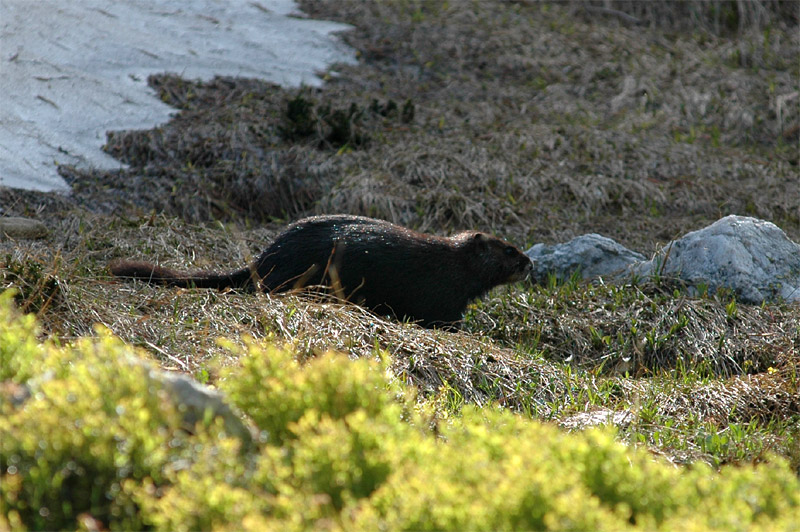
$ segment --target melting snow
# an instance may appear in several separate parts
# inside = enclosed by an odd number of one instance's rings
[[[355,63],[355,53],[331,34],[350,28],[343,24],[299,18],[293,0],[0,0],[0,186],[30,189],[68,191],[69,187],[57,173],[57,164],[114,169],[123,165],[100,150],[108,130],[149,128],[166,121],[176,110],[162,103],[145,83],[150,73],[173,72],[189,79],[209,79],[216,75],[257,77],[287,86],[321,84],[316,74],[336,62]]]

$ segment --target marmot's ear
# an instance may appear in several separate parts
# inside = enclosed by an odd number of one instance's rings
[[[489,239],[486,234],[480,232],[476,232],[472,238],[472,242],[477,245],[481,247],[485,247]]]

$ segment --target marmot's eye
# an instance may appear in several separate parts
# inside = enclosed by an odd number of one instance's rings
[[[507,256],[513,256],[517,254],[517,252],[515,248],[511,246],[507,246],[504,250],[504,254]]]

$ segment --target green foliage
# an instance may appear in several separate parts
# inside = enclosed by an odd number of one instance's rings
[[[337,363],[338,356],[331,355],[311,360],[303,366],[295,360],[293,351],[249,341],[244,352],[229,341],[223,341],[223,345],[240,356],[241,367],[224,370],[220,387],[241,410],[246,412],[261,430],[265,432],[270,444],[280,445],[293,436],[291,427],[309,411],[325,412],[334,419],[342,419],[354,412],[361,411],[374,418],[383,414],[393,402],[391,396],[385,393],[387,367],[383,365],[353,364]]]
[[[283,139],[290,142],[309,140],[315,141],[320,149],[328,148],[339,149],[346,147],[357,148],[366,146],[370,141],[371,135],[368,131],[375,128],[370,122],[377,118],[408,124],[414,121],[415,107],[411,100],[407,99],[400,110],[395,101],[390,99],[381,104],[377,99],[373,99],[371,105],[362,107],[353,102],[347,107],[337,108],[328,103],[320,103],[300,93],[287,101],[286,108],[282,115],[281,123],[278,127],[278,132]]]
[[[0,274],[0,292],[9,287],[14,287],[16,303],[26,312],[41,312],[59,298],[59,287],[58,280],[52,274],[45,272],[42,264],[34,260],[20,260],[14,257],[9,253],[5,257]]]
[[[58,529],[74,525],[77,516],[87,512],[102,522],[119,527],[141,528],[144,523],[127,487],[126,480],[150,479],[160,483],[165,465],[182,454],[187,438],[180,429],[180,417],[171,403],[163,401],[163,397],[148,376],[148,367],[135,361],[133,351],[116,339],[104,334],[98,339],[85,339],[63,349],[48,342],[39,345],[35,338],[36,328],[30,317],[18,318],[10,311],[9,298],[4,294],[0,303],[0,320],[7,324],[1,335],[2,377],[27,390],[31,397],[3,398],[0,404],[0,483],[2,490],[0,513],[12,524],[19,520],[30,528]]]
[[[38,326],[34,315],[18,316],[13,315],[10,310],[11,305],[9,299],[14,296],[14,291],[6,291],[0,294],[0,322],[5,323],[13,322],[13,326],[0,327],[0,382],[11,381],[19,383],[31,378],[36,371],[40,370],[39,366],[44,358],[36,338],[38,331]]]
[[[106,333],[65,346],[37,341],[35,321],[12,312],[9,295],[0,297],[0,318],[9,325],[0,333],[3,366],[0,411],[0,528],[74,528],[90,522],[110,528],[285,530],[330,529],[410,530],[481,529],[703,530],[792,529],[800,519],[800,481],[782,461],[716,471],[702,464],[679,469],[635,448],[624,446],[607,429],[571,434],[494,407],[465,406],[459,416],[436,417],[430,404],[418,402],[394,382],[385,363],[327,353],[300,364],[291,350],[249,341],[243,348],[224,342],[242,360],[239,366],[224,370],[217,384],[262,434],[258,446],[244,448],[239,440],[225,436],[220,420],[208,420],[186,431],[180,409],[162,392],[150,369],[130,348]],[[31,392],[27,398],[13,398],[6,391],[8,381]]]
[[[288,101],[284,119],[284,125],[279,128],[281,135],[287,140],[296,140],[305,138],[310,136],[316,132],[316,122],[313,114],[314,104],[299,94]]]

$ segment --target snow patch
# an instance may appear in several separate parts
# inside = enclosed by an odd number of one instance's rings
[[[331,34],[351,28],[343,24],[299,18],[294,1],[283,0],[0,0],[0,186],[46,191],[53,190],[68,192],[69,187],[57,173],[57,164],[110,169],[124,166],[100,150],[106,139],[106,131],[149,128],[168,120],[175,110],[159,101],[146,83],[149,73],[174,72],[188,79],[210,79],[216,75],[262,78],[286,86],[321,85],[318,73],[334,63],[355,63],[355,53]]]

